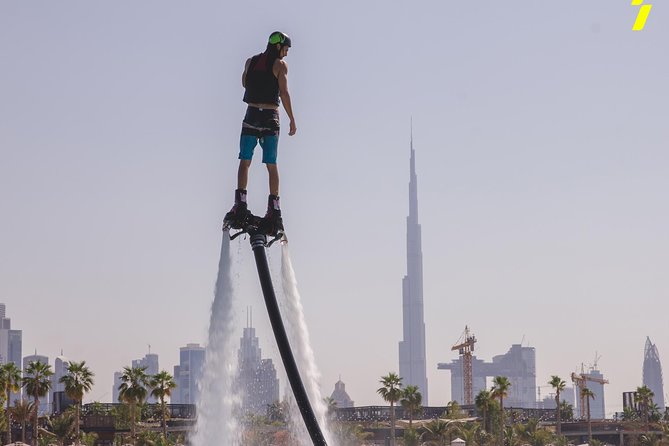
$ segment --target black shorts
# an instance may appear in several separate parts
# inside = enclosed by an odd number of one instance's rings
[[[278,136],[280,128],[278,109],[262,109],[250,106],[249,105],[242,123],[242,135],[254,136],[260,138],[264,136]]]

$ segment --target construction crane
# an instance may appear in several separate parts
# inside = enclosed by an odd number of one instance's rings
[[[453,346],[451,350],[456,351],[457,350],[462,357],[464,388],[464,405],[473,405],[473,380],[472,357],[472,353],[474,350],[474,345],[477,341],[475,337],[471,335],[468,327],[466,326],[464,331],[456,345]]]
[[[579,405],[578,409],[579,413],[579,418],[583,419],[586,415],[584,411],[585,403],[585,398],[582,393],[582,389],[587,387],[587,382],[595,382],[601,384],[607,384],[610,382],[608,380],[600,378],[584,373],[583,366],[581,366],[581,373],[572,372],[571,377],[572,382],[574,382],[578,395],[579,401]]]

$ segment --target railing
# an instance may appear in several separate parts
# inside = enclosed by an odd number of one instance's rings
[[[336,418],[341,421],[371,422],[376,421],[386,421],[390,420],[390,406],[359,406],[361,407],[341,408],[336,409]],[[525,421],[532,419],[536,419],[540,421],[555,421],[555,409],[539,409],[517,408],[510,407],[504,409],[508,420]],[[427,406],[422,408],[414,414],[413,419],[425,419],[450,418],[451,407],[447,406]],[[479,417],[476,407],[467,405],[468,406],[459,406],[460,416],[464,418]],[[395,415],[396,419],[409,419],[409,413],[400,405],[395,406]]]
[[[95,403],[83,404],[82,409],[82,417],[93,416],[112,416],[117,414],[122,411],[127,409],[127,405],[119,403]],[[196,406],[193,404],[167,404],[166,407],[169,413],[168,418],[173,419],[192,419],[196,418]],[[160,409],[160,404],[145,404],[141,406],[143,410],[149,411],[151,413],[159,413]]]

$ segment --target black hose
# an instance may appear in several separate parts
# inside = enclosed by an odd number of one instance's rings
[[[327,446],[326,442],[310,403],[288,340],[284,325],[281,316],[273,286],[265,251],[266,236],[261,234],[253,234],[250,240],[256,262],[259,277],[270,320],[284,366],[296,401],[314,446]]]

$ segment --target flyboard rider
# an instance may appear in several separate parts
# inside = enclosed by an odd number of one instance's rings
[[[242,84],[245,89],[243,101],[248,104],[241,131],[237,188],[235,192],[235,202],[231,210],[225,215],[225,221],[234,228],[239,228],[250,214],[247,205],[247,194],[248,174],[255,147],[259,143],[263,151],[262,162],[266,165],[269,175],[269,192],[267,212],[264,218],[271,227],[270,232],[275,233],[283,230],[279,198],[279,177],[277,165],[277,153],[280,127],[279,120],[279,106],[281,102],[290,120],[289,129],[289,137],[297,132],[287,81],[288,67],[284,59],[288,54],[291,44],[291,38],[283,32],[276,31],[271,34],[265,51],[250,58],[246,61],[242,78]]]

